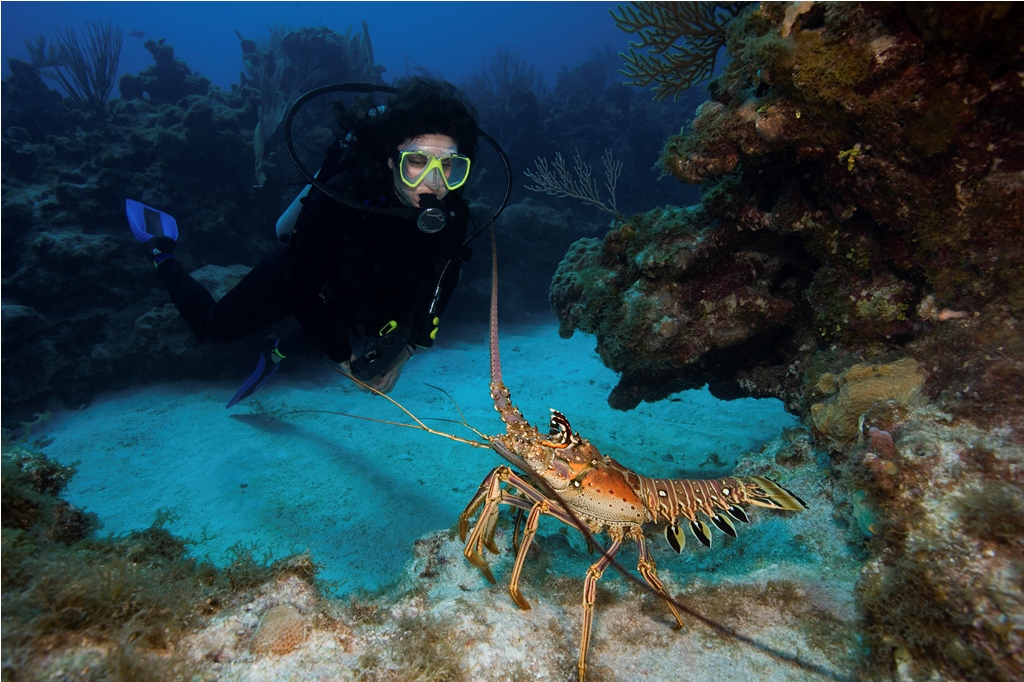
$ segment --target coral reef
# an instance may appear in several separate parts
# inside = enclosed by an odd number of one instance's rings
[[[57,81],[68,95],[94,114],[103,114],[117,74],[122,44],[122,34],[120,28],[115,31],[109,21],[105,26],[97,22],[88,24],[84,36],[84,45],[80,44],[77,33],[73,29],[59,30],[47,50],[44,36],[40,35],[34,43],[26,41],[32,65],[47,77]]]
[[[667,140],[661,165],[682,182],[702,184],[701,206],[650,211],[617,224],[602,240],[582,240],[571,248],[552,282],[551,301],[564,333],[593,332],[603,361],[622,375],[608,402],[623,409],[707,382],[718,397],[776,395],[811,428],[816,442],[830,452],[834,475],[851,494],[836,507],[864,536],[868,556],[856,594],[869,649],[860,671],[870,679],[1020,679],[1024,673],[1020,575],[1024,568],[1017,511],[1022,507],[1024,345],[1024,263],[1022,133],[1018,110],[1024,103],[1020,46],[1024,13],[1010,2],[980,5],[820,3],[763,3],[729,23],[728,48],[733,58],[686,130]]]
[[[916,412],[889,432],[872,426],[867,452],[860,462],[854,457],[838,466],[845,479],[866,492],[876,511],[870,533],[873,555],[863,568],[857,592],[867,638],[874,652],[868,670],[879,675],[897,673],[904,679],[920,679],[938,672],[945,679],[1018,680],[1024,673],[1024,630],[1020,605],[1024,599],[1020,576],[1024,561],[1020,512],[1024,511],[1024,450],[1012,434],[983,431],[966,422],[949,425],[932,408]],[[865,427],[876,418],[868,415]]]
[[[917,15],[903,10],[819,4],[793,17],[788,39],[780,35],[786,7],[768,4],[732,22],[729,49],[734,57],[686,132],[668,140],[661,163],[684,182],[704,182],[701,208],[678,213],[673,224],[661,209],[620,224],[587,259],[566,261],[552,288],[552,304],[566,328],[617,330],[598,339],[604,357],[614,358],[632,399],[613,401],[623,408],[665,394],[664,383],[734,383],[736,392],[778,396],[797,409],[805,409],[801,381],[816,349],[834,344],[849,349],[881,344],[909,349],[931,375],[924,392],[933,399],[943,393],[950,409],[986,410],[963,399],[963,389],[981,379],[993,391],[986,403],[1001,406],[997,419],[1021,412],[1020,394],[995,378],[1021,372],[1019,336],[1012,329],[1023,305],[1018,275],[1024,265],[1024,236],[1020,231],[1019,132],[1011,112],[1024,93],[1008,65],[1020,60],[1009,37],[1020,34],[1020,13],[1008,5],[999,10],[933,9],[932,24],[964,26],[962,37],[945,39],[936,31],[922,36]],[[679,352],[684,343],[651,344],[649,330],[660,329],[664,293],[689,286],[709,290],[706,298],[743,301],[753,290],[789,304],[753,323],[748,334],[734,334],[731,318],[721,335],[743,360],[710,379],[718,358]],[[952,382],[941,381],[953,348],[975,347]],[[746,354],[738,345],[755,335],[773,341],[760,358]],[[715,354],[705,323],[694,325],[694,344]],[[732,274],[736,278],[728,293],[704,283]],[[639,263],[647,255],[676,262],[673,267],[653,268]],[[586,270],[591,286],[569,285]],[[600,305],[611,295],[628,306]],[[681,238],[692,243],[680,258]],[[994,35],[997,22],[1008,30]]]
[[[798,295],[803,274],[792,257],[781,249],[770,253],[744,241],[741,232],[704,229],[708,220],[705,209],[668,207],[635,216],[600,240],[581,240],[572,247],[551,283],[551,299],[564,337],[572,334],[574,328],[598,336],[598,352],[607,366],[622,374],[608,401],[615,407],[629,410],[643,400],[659,399],[679,390],[710,384],[712,393],[724,399],[744,394],[735,378],[738,373],[778,361],[779,345],[792,345],[798,341],[785,338],[788,323],[802,303]],[[748,391],[752,395],[771,395],[768,391]]]
[[[121,96],[123,100],[145,99],[154,104],[174,104],[189,95],[207,96],[210,86],[210,80],[193,73],[190,68],[181,60],[174,56],[173,47],[163,39],[156,41],[150,39],[145,42],[144,48],[152,54],[155,63],[137,75],[127,74],[123,75],[118,83]]]
[[[500,49],[484,64],[484,71],[462,81],[461,86],[478,111],[481,127],[499,142],[510,160],[513,178],[524,179],[523,171],[532,170],[535,158],[552,158],[559,152],[566,160],[577,156],[591,168],[600,168],[606,149],[623,165],[617,183],[617,205],[623,213],[645,206],[696,198],[697,192],[681,188],[667,177],[662,183],[651,167],[659,155],[662,139],[680,129],[700,95],[686,92],[679,102],[655,103],[644,93],[623,86],[617,73],[618,59],[609,47],[572,69],[563,68],[557,73],[553,87],[542,84],[537,67],[513,50]],[[487,171],[470,179],[474,197],[487,197],[493,207],[504,194],[504,175]],[[576,201],[561,198],[544,200],[559,209],[572,209],[578,217],[606,229],[609,217]],[[513,183],[513,201],[519,200],[521,183]],[[480,155],[490,169],[491,155],[485,149]]]
[[[8,433],[4,432],[2,468],[2,496],[2,528],[9,529],[25,542],[58,543],[64,545],[73,545],[90,534],[100,524],[94,514],[84,512],[58,498],[75,472],[74,466],[62,465],[50,459],[28,443],[32,427],[46,419],[46,415],[37,415],[36,421],[22,423],[23,438],[16,442],[8,442]]]
[[[893,401],[896,405],[907,406],[917,397],[925,378],[916,361],[911,358],[904,358],[893,363],[877,365],[855,364],[839,377],[829,373],[822,374],[818,380],[818,389],[827,394],[837,393],[829,403],[816,403],[810,406],[810,416],[816,430],[823,438],[832,443],[843,445],[855,440],[861,432],[860,418],[878,401]],[[872,436],[872,442],[881,441],[881,432]]]
[[[268,177],[263,167],[273,152],[277,152],[283,136],[277,129],[293,103],[305,92],[326,84],[350,82],[365,82],[380,83],[384,67],[374,64],[368,25],[363,21],[361,34],[352,35],[351,26],[344,36],[324,26],[316,28],[308,27],[290,31],[283,25],[269,25],[269,37],[259,42],[244,38],[239,34],[245,71],[241,74],[240,87],[254,87],[258,94],[257,122],[253,135],[255,163],[255,185],[262,186]]]
[[[189,541],[172,536],[163,526],[170,518],[159,513],[152,527],[117,538],[97,538],[93,531],[100,525],[94,515],[80,513],[59,497],[74,472],[46,458],[43,442],[8,442],[6,429],[3,453],[2,595],[3,599],[2,666],[4,679],[121,679],[144,680],[207,679],[204,660],[191,658],[181,639],[231,604],[252,602],[253,595],[281,582],[302,583],[310,596],[303,605],[306,609],[324,608],[315,584],[316,567],[306,554],[287,557],[272,563],[256,559],[251,548],[238,547],[230,564],[222,569],[188,555]]]
[[[2,82],[2,108],[5,124],[4,135],[23,142],[42,141],[48,132],[65,129],[67,125],[66,119],[68,112],[62,105],[62,99],[59,93],[47,87],[40,73],[39,69],[26,62],[12,58],[7,61],[12,75]]]

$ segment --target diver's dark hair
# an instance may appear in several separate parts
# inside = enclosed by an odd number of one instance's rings
[[[399,90],[390,101],[384,113],[384,122],[387,136],[385,143],[389,149],[395,149],[404,140],[426,134],[441,134],[450,136],[456,141],[459,153],[474,159],[477,150],[478,126],[475,114],[463,99],[456,87],[445,81],[427,79],[420,77],[412,77],[398,83]]]
[[[391,175],[386,165],[387,160],[404,140],[427,134],[444,134],[455,140],[459,153],[475,159],[478,143],[478,126],[474,109],[465,102],[457,88],[445,81],[416,77],[405,78],[395,84],[399,91],[392,95],[382,111],[371,110],[372,104],[367,98],[355,106],[337,109],[337,120],[340,131],[350,131],[352,135],[349,154],[357,161],[355,165],[363,183],[372,184],[390,181]]]

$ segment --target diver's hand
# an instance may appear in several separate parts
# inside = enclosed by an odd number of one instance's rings
[[[356,385],[362,392],[370,392],[368,386],[381,393],[387,394],[393,389],[397,382],[404,364],[413,356],[413,347],[408,345],[384,371],[372,378],[363,382],[366,386],[357,383]],[[342,362],[341,366],[347,373],[351,374],[351,362],[357,358],[353,355],[349,361]]]
[[[412,356],[412,351],[410,346],[406,346],[403,352],[400,352],[398,357],[389,365],[387,369],[368,383],[374,388],[382,393],[387,394],[393,389],[397,382],[404,365]]]

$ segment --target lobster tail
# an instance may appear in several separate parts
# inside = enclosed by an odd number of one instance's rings
[[[754,485],[747,487],[746,502],[757,506],[792,511],[801,511],[807,509],[806,503],[796,495],[782,486],[767,478],[759,476],[749,476],[742,479]]]
[[[779,510],[800,511],[807,508],[806,504],[795,494],[767,478],[759,476],[732,477],[712,480],[658,479],[643,477],[631,472],[631,484],[645,503],[654,522],[667,521],[665,536],[670,546],[679,553],[686,544],[682,527],[686,524],[694,537],[707,548],[712,546],[712,532],[707,520],[721,532],[732,537],[738,537],[734,520],[749,524],[749,519],[743,505],[749,504]]]

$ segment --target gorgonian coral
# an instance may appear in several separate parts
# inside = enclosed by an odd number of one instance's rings
[[[634,2],[632,7],[617,6],[619,15],[609,10],[618,28],[639,35],[641,42],[630,42],[629,54],[619,53],[626,60],[625,68],[619,71],[630,79],[624,84],[644,87],[654,82],[654,100],[661,101],[671,95],[677,99],[682,92],[712,75],[718,52],[726,43],[726,29],[730,21],[739,14],[748,3],[688,2]],[[637,52],[637,48],[647,48],[646,53]]]

